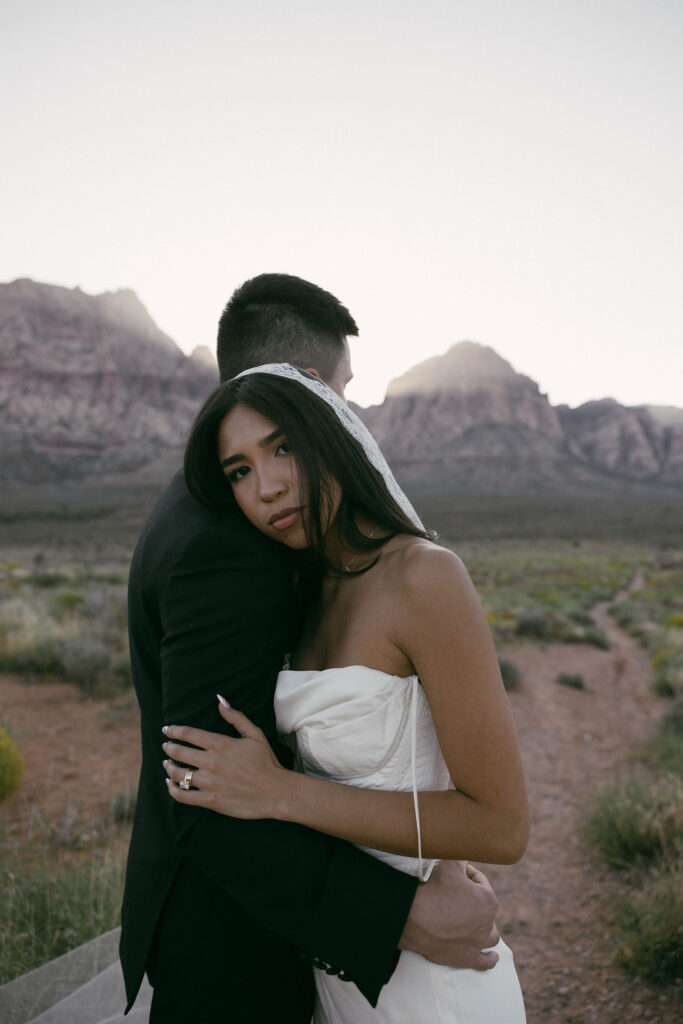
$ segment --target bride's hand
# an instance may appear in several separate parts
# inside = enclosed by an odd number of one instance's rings
[[[179,803],[201,806],[229,816],[246,819],[275,817],[279,794],[290,773],[280,765],[263,732],[244,715],[221,703],[218,709],[222,717],[240,733],[240,739],[185,726],[168,726],[162,729],[168,740],[162,744],[168,759],[163,762],[168,778],[167,783],[171,797]],[[186,769],[179,767],[174,762],[190,765],[193,770],[189,790],[178,786],[186,777]],[[191,743],[192,747],[182,745],[175,740]]]

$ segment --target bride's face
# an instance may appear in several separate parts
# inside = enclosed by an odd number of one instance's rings
[[[218,450],[220,463],[232,489],[237,504],[252,524],[263,533],[295,549],[303,549],[309,547],[304,528],[304,519],[307,513],[307,496],[302,493],[297,464],[283,431],[272,421],[247,405],[239,404],[222,420],[218,434]]]

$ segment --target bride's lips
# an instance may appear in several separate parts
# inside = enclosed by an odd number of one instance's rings
[[[268,525],[272,527],[276,530],[284,530],[296,524],[300,517],[302,511],[301,507],[290,507],[279,511],[272,516],[268,521]]]

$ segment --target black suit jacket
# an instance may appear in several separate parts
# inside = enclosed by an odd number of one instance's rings
[[[257,532],[237,510],[214,512],[193,501],[179,473],[155,508],[141,534],[133,556],[129,587],[129,621],[132,670],[141,711],[142,763],[137,806],[129,854],[122,915],[121,957],[130,1009],[144,974],[161,912],[179,870],[188,859],[219,888],[221,911],[206,926],[225,947],[226,988],[233,1011],[240,1006],[240,977],[230,977],[230,947],[243,941],[226,918],[225,899],[235,902],[265,930],[283,938],[279,955],[291,958],[291,971],[302,971],[301,950],[317,963],[349,975],[373,1005],[395,966],[397,944],[415,892],[416,880],[357,850],[354,846],[298,825],[270,820],[243,821],[174,802],[168,795],[162,763],[162,724],[187,724],[215,731],[230,731],[217,711],[217,692],[276,740],[272,695],[286,648],[291,586],[289,551]],[[261,958],[261,943],[254,942],[254,958]]]

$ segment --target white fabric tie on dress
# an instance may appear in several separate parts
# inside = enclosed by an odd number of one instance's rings
[[[419,681],[417,675],[413,676],[412,693],[411,726],[411,754],[412,786],[417,833],[418,849],[418,879],[424,883],[427,879],[423,866],[421,836],[421,827],[419,807],[416,766],[417,738],[417,709]]]

